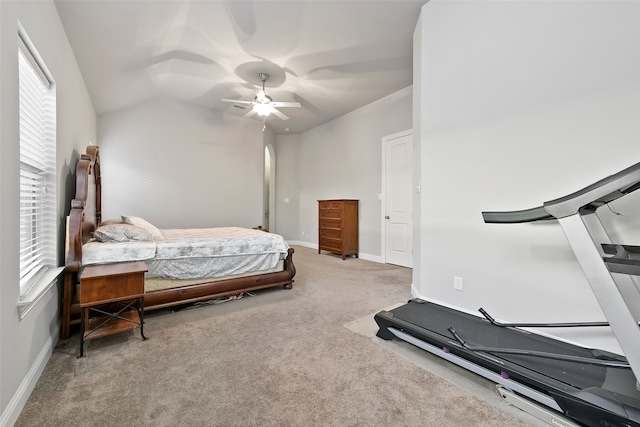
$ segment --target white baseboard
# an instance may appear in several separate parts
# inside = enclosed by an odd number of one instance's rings
[[[378,263],[384,263],[384,259],[380,256],[372,255],[364,253],[359,253],[358,256],[361,259]],[[287,241],[288,245],[293,245],[302,246],[317,250],[318,249],[318,245],[314,243],[305,242],[301,241]]]
[[[33,364],[0,417],[0,427],[10,427],[14,425],[18,418],[40,377],[49,360],[55,345],[59,340],[60,323],[55,327],[55,332],[48,338]]]
[[[372,255],[364,253],[359,253],[359,258],[365,260],[383,264],[385,263],[382,257],[380,256]]]
[[[288,241],[286,242],[290,245],[302,246],[314,249],[318,250],[317,249],[317,244],[314,244],[302,241]]]

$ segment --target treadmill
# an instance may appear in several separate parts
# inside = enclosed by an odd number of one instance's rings
[[[558,220],[608,322],[564,323],[499,323],[482,308],[474,315],[420,299],[414,299],[394,310],[377,312],[375,319],[379,328],[377,336],[385,340],[400,339],[496,382],[500,395],[508,402],[553,425],[566,426],[640,426],[640,328],[638,322],[640,315],[640,247],[612,243],[596,213],[598,209],[617,199],[640,189],[640,162],[567,196],[547,202],[542,206],[520,211],[482,213],[485,222],[504,224]],[[610,326],[625,356],[597,349],[586,348],[538,334],[524,328],[586,327]]]

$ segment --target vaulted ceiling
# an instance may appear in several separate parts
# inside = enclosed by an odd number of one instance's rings
[[[261,82],[258,74],[265,72],[270,76],[266,83],[266,93],[275,101],[292,101],[301,103],[301,108],[281,108],[290,120],[283,120],[272,115],[267,118],[267,126],[278,134],[303,132],[412,84],[412,37],[421,7],[428,0],[232,0],[172,1],[130,0],[54,0],[98,115],[103,115],[156,99],[166,99],[240,116],[249,112],[248,105],[221,102],[223,98],[252,101]],[[262,120],[256,115],[246,120]]]

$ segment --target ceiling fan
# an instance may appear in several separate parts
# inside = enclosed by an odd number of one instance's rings
[[[259,90],[253,101],[245,101],[230,99],[222,99],[222,101],[237,104],[249,104],[254,106],[249,112],[244,115],[244,117],[250,117],[257,114],[265,118],[271,114],[273,114],[283,120],[287,120],[290,118],[275,108],[292,107],[301,107],[301,104],[297,102],[274,102],[271,97],[267,96],[265,90],[265,82],[269,79],[269,74],[265,73],[259,73],[259,77],[262,82],[262,90]]]

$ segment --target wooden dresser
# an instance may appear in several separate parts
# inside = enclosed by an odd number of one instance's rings
[[[337,200],[318,200],[319,214],[318,213],[319,222],[319,239],[318,254],[323,250],[341,255],[344,261],[347,255],[353,255],[358,258],[358,210],[359,200],[339,199]]]

